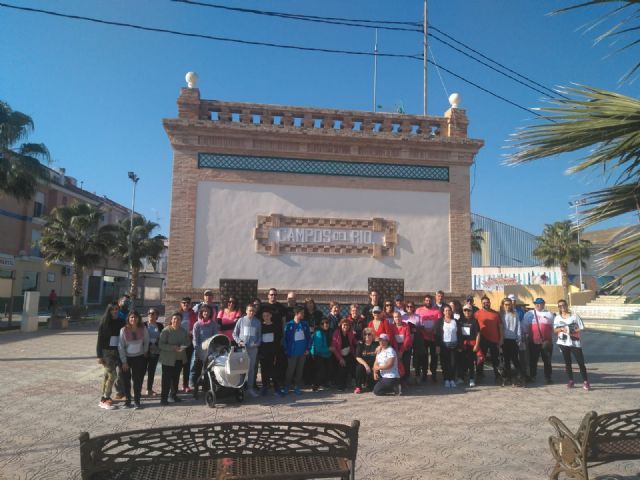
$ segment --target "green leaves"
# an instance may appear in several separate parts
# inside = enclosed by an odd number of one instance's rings
[[[20,112],[13,111],[7,103],[0,101],[0,192],[4,192],[20,200],[29,200],[34,196],[38,180],[41,179],[48,180],[48,173],[46,169],[40,162],[41,160],[46,162],[50,160],[49,152],[44,144],[25,143],[17,146],[20,141],[26,138],[33,129],[33,121],[29,116]]]

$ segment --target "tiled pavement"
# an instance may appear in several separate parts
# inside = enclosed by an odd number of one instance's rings
[[[93,435],[124,430],[167,425],[240,420],[331,421],[349,423],[354,417],[362,421],[357,466],[357,479],[547,479],[552,462],[546,441],[552,430],[546,419],[553,414],[564,420],[574,430],[585,412],[592,409],[601,412],[640,407],[640,339],[605,333],[587,333],[583,339],[593,391],[567,390],[559,352],[554,352],[554,385],[517,389],[490,385],[447,392],[440,384],[414,387],[401,397],[374,398],[371,394],[306,393],[299,397],[257,399],[238,405],[232,402],[211,410],[198,400],[160,408],[157,399],[143,399],[146,409],[104,411],[97,407],[101,370],[95,359],[95,325],[74,325],[68,332],[41,331],[35,334],[5,333],[0,335],[0,426],[0,479],[80,479],[78,433],[86,431]],[[620,462],[595,468],[593,477],[640,479],[640,462]]]

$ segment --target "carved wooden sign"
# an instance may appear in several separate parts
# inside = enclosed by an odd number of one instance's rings
[[[293,254],[356,256],[371,256],[375,257],[394,256],[397,243],[397,226],[395,221],[380,218],[362,219],[311,217],[294,217],[277,214],[266,215],[258,215],[253,235],[256,245],[256,252],[270,255]]]

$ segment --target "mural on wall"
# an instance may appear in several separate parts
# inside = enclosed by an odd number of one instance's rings
[[[472,277],[472,288],[475,290],[500,290],[507,286],[520,285],[561,285],[561,280],[559,272],[525,269],[520,270],[511,268],[509,272],[500,272],[492,273],[486,272],[478,273],[474,273]],[[475,272],[482,269],[474,269]]]

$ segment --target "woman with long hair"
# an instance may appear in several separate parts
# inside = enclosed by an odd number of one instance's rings
[[[123,321],[118,318],[119,305],[111,304],[106,309],[101,320],[98,330],[97,347],[97,362],[103,366],[104,371],[103,375],[101,399],[99,403],[100,408],[111,410],[115,408],[112,402],[111,395],[113,387],[117,377],[118,354],[118,350],[120,330],[123,325]]]
[[[589,382],[581,344],[581,337],[580,333],[584,328],[584,324],[578,315],[569,311],[567,303],[564,299],[557,301],[559,312],[555,317],[554,322],[554,330],[557,336],[557,343],[562,353],[565,364],[565,369],[569,379],[567,387],[573,389],[574,381],[571,355],[575,357],[579,367],[583,382],[583,389],[589,391],[591,387]]]
[[[514,305],[511,299],[507,297],[501,301],[500,312],[500,316],[502,323],[503,340],[502,349],[504,360],[504,368],[502,386],[510,382],[514,386],[524,386],[524,379],[517,380],[516,382],[512,382],[512,375],[511,364],[513,364],[516,375],[519,376],[521,371],[521,366],[519,360],[519,346],[522,340],[520,321]]]
[[[179,402],[182,400],[177,396],[179,376],[183,366],[186,361],[186,350],[189,343],[189,336],[187,331],[181,327],[182,317],[182,312],[176,312],[170,317],[169,325],[165,327],[161,333],[159,342],[160,356],[159,360],[162,366],[162,380],[161,399],[160,404],[164,406],[171,402]]]
[[[228,337],[230,341],[233,341],[233,333],[237,320],[243,315],[238,303],[237,297],[231,296],[226,303],[225,307],[220,309],[217,316],[218,329],[220,333]]]
[[[147,396],[155,395],[156,394],[153,390],[156,369],[159,358],[159,350],[158,345],[160,334],[164,326],[162,323],[158,323],[158,310],[155,308],[149,308],[148,313],[148,320],[145,324],[149,335],[149,347],[147,361]]]
[[[147,366],[147,359],[149,344],[149,334],[143,323],[140,314],[134,310],[128,313],[127,318],[127,322],[120,332],[120,339],[118,347],[122,367],[124,387],[126,399],[125,405],[126,409],[131,407],[131,384],[133,381],[133,394],[134,408],[138,409],[142,408],[140,401],[143,381]]]

